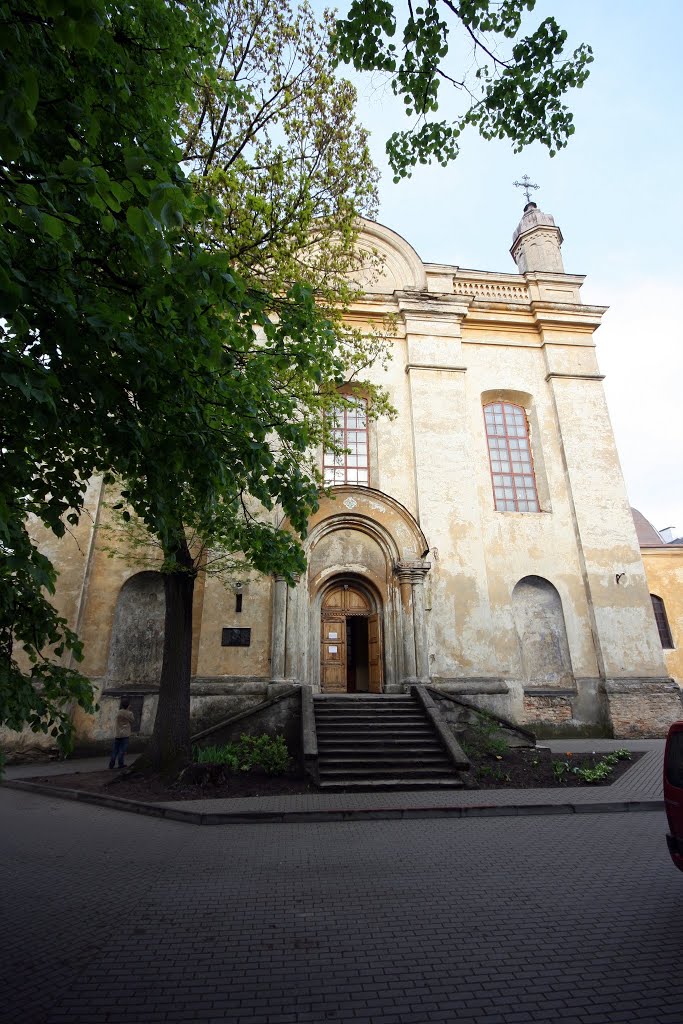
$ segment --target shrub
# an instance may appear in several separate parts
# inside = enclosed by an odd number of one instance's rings
[[[465,735],[461,741],[462,747],[469,756],[475,759],[484,755],[501,756],[505,754],[509,748],[507,741],[498,734],[499,726],[496,720],[486,715],[477,715],[476,720],[468,725]]]
[[[196,763],[225,765],[230,771],[249,771],[258,768],[271,775],[283,774],[289,769],[290,755],[283,736],[271,737],[267,735],[253,736],[243,734],[238,742],[226,744],[222,746],[202,747],[194,747],[193,756]]]

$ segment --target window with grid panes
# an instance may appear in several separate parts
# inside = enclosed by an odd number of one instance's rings
[[[674,647],[672,635],[670,629],[663,599],[655,595],[650,594],[651,600],[661,643],[663,649],[673,649]]]
[[[485,406],[484,411],[495,504],[495,508],[500,511],[539,512],[539,507],[526,413],[523,408],[507,402],[495,402]]]
[[[367,411],[365,399],[354,399],[351,405],[337,408],[333,413],[332,426],[332,434],[336,447],[347,450],[336,453],[329,451],[324,451],[323,464],[324,483],[328,485],[351,484],[369,485]]]

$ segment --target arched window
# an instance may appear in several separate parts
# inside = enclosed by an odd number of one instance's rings
[[[539,512],[539,505],[526,414],[523,408],[508,402],[499,401],[484,405],[485,421],[496,511]]]
[[[674,645],[672,635],[670,629],[663,599],[651,593],[651,600],[662,648],[667,649],[673,649]]]
[[[354,398],[350,405],[336,408],[332,415],[332,434],[335,445],[340,449],[348,449],[337,453],[326,449],[323,458],[323,476],[325,485],[356,484],[367,486],[369,482],[367,408],[366,399]]]

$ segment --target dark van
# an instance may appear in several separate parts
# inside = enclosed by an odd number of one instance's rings
[[[671,725],[667,738],[664,761],[664,777],[663,782],[665,807],[670,831],[667,835],[667,842],[672,861],[683,872],[683,720]]]

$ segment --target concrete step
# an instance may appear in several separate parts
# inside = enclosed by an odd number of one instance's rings
[[[314,711],[319,753],[318,768],[321,789],[345,789],[352,787],[359,789],[440,788],[460,788],[462,783],[421,705],[411,695],[395,697],[334,695],[314,698]]]
[[[393,778],[373,779],[361,779],[342,781],[336,781],[320,780],[319,788],[326,791],[353,790],[360,790],[364,789],[372,791],[414,789],[463,789],[463,782],[454,774],[418,780],[397,775]]]
[[[371,765],[374,769],[377,765],[386,763],[393,764],[406,762],[410,765],[430,765],[436,763],[444,765],[452,764],[442,751],[434,750],[419,754],[412,750],[402,751],[393,750],[384,752],[378,751],[370,757],[365,753],[333,754],[323,750],[319,756],[319,764],[343,767],[350,765]]]
[[[411,722],[404,723],[400,722],[315,722],[315,729],[318,735],[330,735],[334,733],[353,735],[377,735],[385,736],[393,734],[397,736],[405,736],[412,735],[418,732],[428,736],[434,736],[434,730],[424,721],[415,723]]]
[[[389,719],[359,719],[331,718],[329,719],[316,719],[316,726],[321,730],[338,728],[347,730],[354,729],[362,730],[375,729],[385,732],[396,730],[406,731],[432,728],[424,719],[413,720]]]
[[[313,693],[313,701],[316,703],[323,703],[328,700],[377,700],[385,702],[394,701],[404,701],[413,700],[413,695],[410,693],[369,693],[364,690],[359,690],[355,693]]]
[[[412,743],[406,740],[389,739],[384,741],[357,741],[353,743],[340,741],[327,740],[323,743],[319,743],[319,749],[327,754],[343,755],[348,753],[365,755],[382,754],[389,752],[418,756],[436,751],[442,752],[442,748],[437,740]]]
[[[357,778],[361,777],[374,778],[389,777],[398,773],[403,777],[410,778],[423,778],[444,775],[448,766],[437,767],[403,764],[399,767],[395,765],[379,765],[360,763],[356,765],[342,766],[326,766],[324,772],[321,765],[320,777],[328,780],[344,778]]]
[[[366,720],[381,721],[390,720],[403,721],[424,720],[424,716],[412,709],[401,709],[378,712],[368,709],[352,709],[348,711],[335,708],[331,709],[316,710],[316,719],[320,721],[335,720]]]

